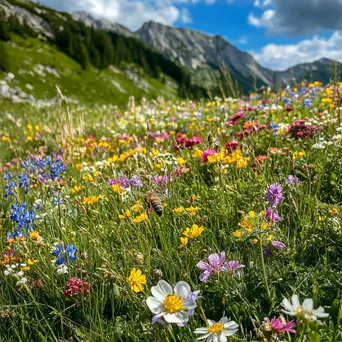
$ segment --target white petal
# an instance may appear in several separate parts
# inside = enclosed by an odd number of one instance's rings
[[[173,293],[171,285],[170,285],[164,280],[160,280],[157,285],[158,286],[152,286],[151,291],[152,295],[160,301],[163,302],[166,296]]]
[[[293,295],[292,298],[292,304],[294,307],[295,308],[299,307],[300,305],[300,304],[299,300],[298,295]]]
[[[320,306],[320,307],[315,310],[312,311],[312,314],[319,318],[322,318],[329,317],[329,314],[324,312],[324,308]]]
[[[207,319],[207,322],[209,326],[212,326],[216,324],[218,322],[211,320]]]
[[[220,342],[227,342],[227,337],[223,334],[218,334],[217,337],[217,341]]]
[[[229,322],[224,324],[224,329],[233,330],[235,330],[239,328],[239,326],[235,321],[231,321]]]
[[[209,337],[210,335],[210,333],[209,332],[197,338],[199,340],[205,339]]]
[[[226,324],[228,322],[228,318],[226,317],[222,317],[224,318],[221,318],[219,322],[223,324]]]
[[[290,311],[294,310],[293,309],[292,305],[288,299],[284,298],[281,304],[282,304],[282,305],[286,310]]]
[[[189,284],[183,281],[179,281],[176,285],[174,289],[175,294],[180,297],[183,298],[187,298],[190,292],[191,292],[191,288],[190,288]]]
[[[188,317],[185,313],[179,312],[171,314],[170,313],[166,313],[164,317],[165,321],[169,323],[184,323],[188,321]]]
[[[308,298],[304,300],[303,303],[303,307],[305,310],[312,311],[313,309],[313,300],[312,298]]]
[[[289,311],[283,310],[283,312],[291,316],[296,316],[296,311]]]
[[[146,301],[147,306],[148,306],[152,313],[157,314],[161,313],[163,308],[163,306],[161,302],[157,299],[153,297],[148,297]]]
[[[205,327],[202,327],[195,329],[194,333],[199,334],[207,333],[208,331],[209,330]]]

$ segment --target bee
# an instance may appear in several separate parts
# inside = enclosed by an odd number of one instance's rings
[[[156,213],[158,216],[162,216],[163,209],[162,206],[162,202],[161,200],[155,192],[150,191],[146,193],[145,197],[145,201],[149,207],[150,212],[153,209]]]

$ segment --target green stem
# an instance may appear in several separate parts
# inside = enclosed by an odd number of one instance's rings
[[[271,302],[272,302],[272,300],[268,284],[266,272],[264,258],[264,254],[262,241],[262,237],[259,237],[260,245],[260,250],[261,264],[264,281],[264,285],[265,285],[268,297]]]

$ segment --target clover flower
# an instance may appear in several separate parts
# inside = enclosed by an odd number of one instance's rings
[[[163,280],[160,280],[156,286],[152,286],[151,291],[153,296],[148,297],[146,301],[147,305],[153,314],[155,315],[152,320],[152,323],[169,323],[184,326],[188,321],[190,316],[192,316],[197,305],[196,300],[197,300],[199,291],[192,292],[189,284],[183,281],[179,281],[173,289],[170,284]]]
[[[64,295],[68,297],[74,297],[79,295],[80,294],[88,294],[89,292],[89,283],[84,281],[80,278],[74,277],[74,278],[69,279],[64,288]]]

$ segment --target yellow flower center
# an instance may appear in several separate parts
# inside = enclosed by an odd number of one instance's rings
[[[220,333],[224,330],[224,325],[221,323],[219,322],[215,324],[214,325],[209,327],[208,330],[211,334],[215,334]]]
[[[173,313],[180,312],[183,306],[183,302],[181,298],[178,296],[174,294],[170,295],[168,295],[165,299],[163,303],[164,307],[167,312],[172,314]]]
[[[310,316],[312,315],[312,311],[308,310],[305,310],[302,305],[296,308],[296,316],[299,317],[305,318],[304,317],[306,314]]]

